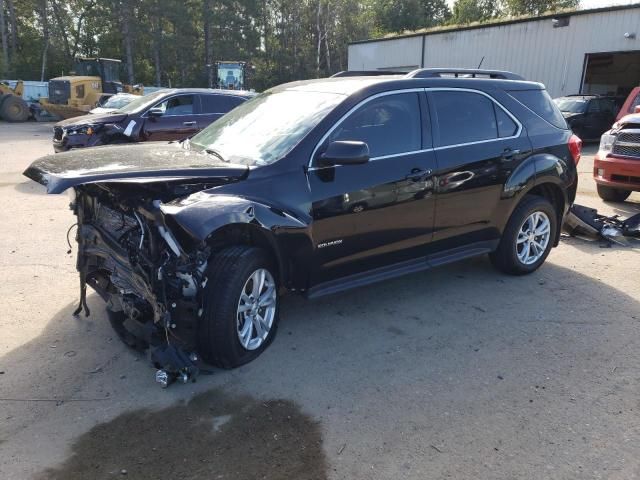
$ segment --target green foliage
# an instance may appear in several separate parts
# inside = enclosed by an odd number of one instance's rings
[[[503,14],[498,0],[456,0],[451,13],[445,0],[40,0],[0,0],[6,32],[6,42],[0,41],[0,77],[31,79],[49,78],[69,73],[75,56],[99,56],[121,59],[123,63],[121,79],[149,85],[160,84],[164,86],[205,86],[209,83],[210,63],[216,60],[250,61],[249,87],[261,90],[282,82],[329,75],[347,68],[347,46],[349,42],[389,33],[426,28],[452,23],[467,23],[488,20]],[[515,15],[540,13],[544,11],[577,6],[577,0],[505,0],[504,13]],[[2,66],[5,50],[9,65]]]
[[[498,17],[501,13],[500,5],[497,0],[456,0],[452,9],[452,16],[450,20],[450,24],[467,24],[475,22],[483,22]]]
[[[432,27],[445,23],[450,16],[450,11],[445,0],[380,0],[374,3],[374,7],[376,23],[380,30],[387,32],[399,32],[407,30],[414,30]]]
[[[546,12],[552,12],[564,9],[575,8],[579,7],[579,0],[505,0],[506,9],[507,13],[514,16],[521,15],[540,15]]]

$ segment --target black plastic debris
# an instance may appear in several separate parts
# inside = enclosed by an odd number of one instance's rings
[[[619,215],[607,216],[599,214],[596,209],[574,204],[570,209],[566,217],[562,228],[571,236],[584,235],[596,238],[601,238],[622,245],[628,246],[626,239],[631,237],[640,238],[640,213],[626,219],[621,219]]]

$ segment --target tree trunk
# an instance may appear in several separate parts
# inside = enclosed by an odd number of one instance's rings
[[[204,0],[203,4],[204,12],[203,10],[204,32],[204,50],[205,56],[204,60],[206,70],[207,84],[209,88],[213,88],[214,84],[214,79],[213,72],[214,68],[212,42],[212,30],[211,26],[212,20],[212,11],[213,7],[212,0]]]
[[[326,10],[325,25],[324,38],[326,58],[327,74],[331,74],[331,58],[329,44],[329,35],[328,26],[330,15],[329,17],[330,11],[330,6],[327,0]]]
[[[153,46],[153,56],[155,72],[155,86],[161,86],[161,80],[162,82],[161,74],[162,70],[161,63],[161,55],[160,55],[162,35],[162,16],[158,0],[156,0],[154,4],[154,17]]]
[[[125,58],[127,77],[127,81],[129,85],[133,85],[135,81],[133,59],[133,46],[130,17],[131,19],[131,5],[129,0],[123,0],[120,2],[121,12],[121,23],[123,39],[123,45],[125,54]]]
[[[47,0],[41,0],[41,10],[40,12],[43,31],[43,47],[41,67],[41,82],[44,82],[46,77],[47,61],[48,52],[50,39],[49,36],[49,26],[47,12]]]
[[[7,3],[9,11],[9,24],[11,28],[11,57],[14,58],[17,54],[17,24],[15,11],[14,4],[13,0],[7,0]]]
[[[54,17],[60,31],[60,34],[62,38],[65,49],[65,55],[67,58],[68,63],[72,63],[73,59],[73,55],[71,47],[69,40],[69,36],[64,26],[64,22],[60,10],[60,8],[56,0],[52,0],[51,3],[52,4]]]
[[[2,45],[2,63],[0,71],[4,74],[6,74],[6,72],[9,67],[9,58],[7,36],[5,19],[4,8],[4,0],[0,0],[0,41]]]
[[[323,37],[322,38],[321,23],[320,21],[321,17],[321,0],[318,0],[316,20],[317,45],[316,54],[316,78],[320,78],[320,60],[322,43]]]

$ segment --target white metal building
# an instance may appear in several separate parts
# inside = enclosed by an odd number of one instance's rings
[[[387,38],[355,42],[349,45],[348,70],[398,70],[407,71],[422,67],[477,68],[514,71],[528,79],[544,83],[552,97],[580,93],[605,93],[625,95],[634,86],[640,85],[640,4],[612,7],[541,16],[536,18],[509,20],[491,24],[439,29]]]

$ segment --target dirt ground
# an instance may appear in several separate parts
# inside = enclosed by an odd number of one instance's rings
[[[51,124],[0,125],[0,275],[5,281],[0,302],[0,479],[107,479],[121,477],[140,479],[503,479],[524,478],[581,479],[631,479],[640,477],[640,248],[602,248],[601,243],[565,238],[542,269],[528,277],[512,278],[495,272],[484,257],[312,302],[291,296],[284,301],[278,338],[257,361],[238,369],[200,377],[197,383],[160,390],[147,360],[125,348],[111,331],[99,297],[90,294],[91,317],[72,317],[79,294],[73,256],[67,253],[66,232],[73,221],[66,196],[45,196],[43,188],[20,175],[31,160],[50,152]],[[580,164],[579,203],[624,215],[640,211],[640,194],[634,193],[625,204],[605,204],[597,197],[591,176],[592,158],[586,154]]]

